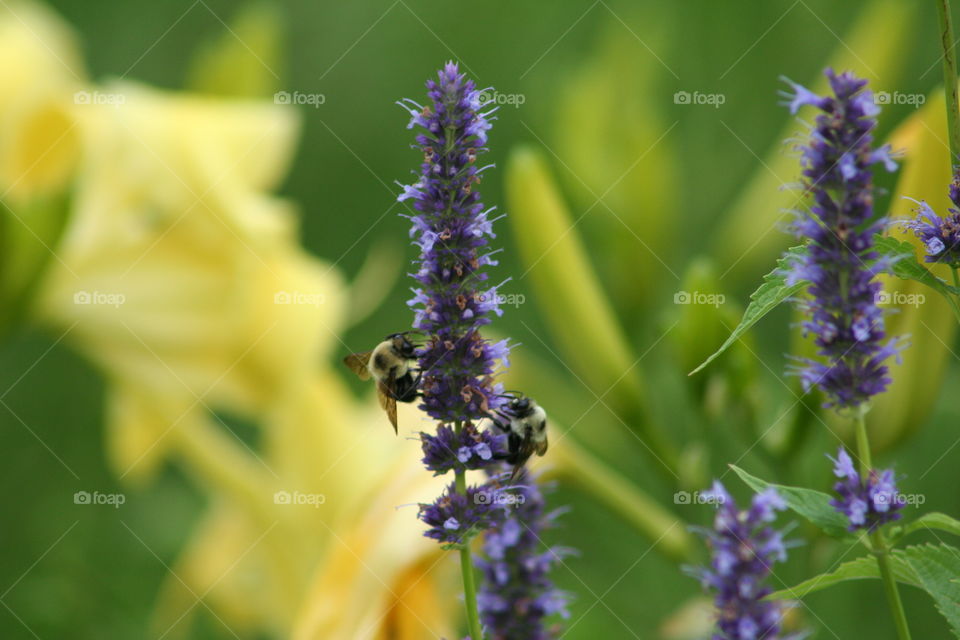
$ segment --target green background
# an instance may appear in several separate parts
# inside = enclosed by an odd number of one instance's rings
[[[629,29],[652,48],[676,78],[637,40],[632,53],[653,69],[655,89],[648,96],[667,123],[677,122],[667,141],[679,158],[681,187],[660,215],[679,231],[679,243],[665,255],[672,270],[681,274],[692,258],[706,252],[732,198],[761,165],[747,147],[762,157],[774,146],[789,116],[777,100],[781,74],[804,82],[815,76],[865,3],[689,0],[678,2],[587,1],[399,2],[276,2],[284,26],[284,63],[277,69],[283,90],[325,94],[327,102],[317,109],[301,107],[305,127],[293,169],[281,192],[300,203],[304,246],[354,275],[371,249],[384,241],[404,248],[408,225],[394,201],[394,180],[406,181],[419,161],[396,99],[421,96],[423,83],[445,59],[456,58],[485,85],[526,97],[523,106],[501,108],[491,139],[490,160],[499,166],[483,178],[484,201],[503,207],[502,168],[512,145],[539,140],[554,146],[558,100],[574,70],[593,54],[612,30]],[[0,346],[0,389],[12,412],[0,408],[0,478],[0,594],[0,638],[31,638],[19,617],[41,638],[143,638],[157,589],[205,502],[175,466],[167,470],[158,484],[136,492],[119,487],[106,466],[103,450],[103,384],[94,370],[53,337],[27,327]],[[659,620],[698,592],[697,583],[655,553],[620,520],[585,494],[561,486],[550,501],[573,506],[549,539],[582,551],[555,572],[561,586],[575,595],[568,638],[654,638]],[[240,5],[227,0],[165,1],[60,0],[49,3],[77,29],[94,79],[122,76],[171,89],[183,87],[193,52],[222,33]],[[960,513],[956,476],[957,448],[923,477],[916,477],[956,441],[957,407],[947,395],[921,433],[894,454],[881,455],[880,464],[894,464],[912,490],[924,492],[930,509]],[[817,638],[893,638],[879,583],[853,583],[811,597],[798,613]],[[662,282],[644,312],[622,310],[620,320],[639,353],[651,346],[677,284],[668,273],[638,273],[604,261],[603,209],[585,216],[581,230],[604,278],[642,278]],[[520,342],[563,384],[555,393],[567,395],[555,416],[574,421],[593,400],[561,362],[530,333],[547,335],[535,301],[522,277],[510,289],[527,294],[528,303],[508,310],[496,329]],[[922,75],[938,58],[932,2],[916,2],[916,11],[924,13],[904,59],[905,92],[928,92],[938,83],[939,68]],[[765,394],[786,394],[772,372],[782,372],[789,315],[781,310],[760,325],[761,381]],[[402,280],[379,313],[346,336],[348,344],[365,344],[408,321]],[[608,461],[668,503],[675,488],[662,485],[649,470],[649,459],[628,439]],[[821,454],[836,447],[831,438],[816,432],[797,466],[808,471],[804,479],[823,489],[830,483],[829,463]],[[946,638],[948,632],[924,594],[905,593],[916,638]],[[685,415],[689,398],[672,372],[658,383],[658,409],[667,417]],[[76,507],[71,494],[92,489],[127,492],[128,501],[121,509]],[[501,223],[499,241],[506,250],[494,280],[523,272],[513,248],[524,241]],[[724,93],[726,103],[718,110],[672,104],[677,90]],[[743,443],[713,431],[713,473],[744,452]],[[656,346],[644,363],[650,380],[673,368],[673,355],[666,343]],[[191,638],[230,638],[224,627],[203,611]],[[807,546],[778,574],[789,584],[803,578],[797,557],[836,552]],[[609,423],[613,418],[600,406],[580,422],[575,437],[590,445],[592,421]],[[724,284],[741,299],[758,283],[758,274]],[[678,506],[684,518],[704,525],[711,515],[706,507]],[[578,180],[551,156],[563,188],[573,191]],[[911,109],[901,105],[884,111],[883,132]],[[739,465],[763,469],[762,463],[749,454]],[[944,388],[960,384],[955,362]],[[744,488],[730,475],[726,483],[741,497]],[[61,456],[83,481],[72,477],[54,455]]]

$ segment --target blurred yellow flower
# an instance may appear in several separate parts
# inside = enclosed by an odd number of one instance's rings
[[[106,425],[109,459],[120,478],[146,483],[166,459],[181,466],[209,497],[209,509],[171,572],[158,601],[154,625],[170,638],[188,630],[189,613],[206,608],[229,629],[323,639],[453,637],[455,567],[424,537],[413,504],[436,496],[443,481],[422,472],[416,440],[395,438],[372,397],[357,403],[327,363],[346,349],[338,335],[345,329],[350,295],[339,271],[300,248],[295,207],[271,193],[286,173],[300,128],[295,109],[265,101],[216,98],[162,91],[123,80],[98,86],[86,81],[69,30],[50,13],[32,4],[3,5],[0,15],[0,188],[11,211],[28,211],[28,202],[69,192],[69,212],[62,234],[49,236],[47,266],[32,297],[31,319],[52,328],[97,366],[108,380]],[[256,444],[248,444],[231,434],[225,415],[257,424]],[[404,407],[403,424],[414,430],[422,418],[414,408]]]
[[[4,125],[0,130],[0,192],[4,201],[10,203],[22,203],[39,193],[62,189],[73,170],[79,150],[75,123],[70,112],[75,92],[80,88],[85,72],[71,32],[47,9],[34,3],[13,2],[0,4],[0,120]]]

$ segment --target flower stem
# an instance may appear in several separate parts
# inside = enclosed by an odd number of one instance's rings
[[[943,50],[943,70],[945,86],[945,100],[947,112],[948,133],[949,145],[951,156],[951,165],[960,158],[960,122],[958,122],[958,112],[960,112],[960,103],[958,103],[958,81],[952,18],[949,0],[936,0],[940,29],[941,43]]]
[[[878,528],[870,534],[873,553],[876,557],[884,588],[894,621],[899,640],[911,640],[909,628],[895,578],[890,567],[887,544],[882,531]],[[866,425],[865,416],[869,408],[865,405],[861,405],[857,410],[855,419],[856,423],[856,435],[861,477],[866,481],[872,469],[871,454]]]
[[[479,616],[474,568],[469,543],[466,543],[460,550],[461,571],[464,587],[464,597],[468,628],[471,640],[483,640],[483,636]],[[455,475],[455,483],[456,491],[463,495],[467,495],[465,469],[457,468]],[[462,422],[458,421],[455,424],[455,432],[459,436],[462,426]]]

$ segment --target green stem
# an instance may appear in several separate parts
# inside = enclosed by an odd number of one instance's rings
[[[940,29],[941,43],[943,50],[943,70],[945,86],[945,99],[947,112],[948,134],[951,157],[951,165],[960,158],[960,122],[958,122],[958,113],[960,113],[960,101],[958,101],[958,82],[951,9],[949,0],[936,0]]]
[[[895,578],[891,569],[888,556],[889,550],[882,531],[878,528],[870,534],[873,552],[876,557],[884,588],[894,621],[899,640],[911,640],[909,628]],[[856,427],[856,435],[861,476],[866,482],[872,469],[871,455],[865,417],[869,408],[862,404],[858,409],[855,417]]]
[[[464,588],[464,596],[468,628],[471,640],[484,640],[478,612],[475,573],[469,541],[460,549],[461,570]],[[463,495],[467,495],[465,470],[457,469],[455,476],[455,485],[457,492]],[[462,427],[462,423],[458,421],[454,426],[458,437]]]

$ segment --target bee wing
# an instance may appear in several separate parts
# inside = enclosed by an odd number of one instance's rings
[[[367,352],[354,353],[347,356],[343,359],[343,363],[351,370],[358,375],[361,380],[366,380],[371,377],[368,366],[372,351]]]
[[[540,446],[525,438],[520,444],[515,456],[516,462],[510,477],[510,482],[514,481],[524,468],[527,462],[534,452]]]
[[[542,441],[538,442],[535,446],[536,453],[540,456],[542,456],[547,452],[548,448],[548,440],[546,435],[544,434]]]
[[[387,384],[381,382],[377,384],[378,395],[378,399],[381,407],[386,413],[396,433],[398,433],[397,406],[397,402],[391,389]]]

